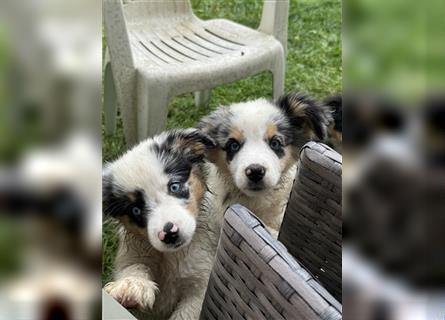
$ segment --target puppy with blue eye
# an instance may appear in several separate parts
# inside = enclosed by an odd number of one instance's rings
[[[212,200],[221,215],[230,204],[239,203],[247,207],[262,219],[272,233],[277,236],[294,178],[298,158],[301,147],[310,140],[325,140],[327,127],[332,119],[330,108],[302,94],[294,93],[283,97],[276,102],[263,99],[221,107],[211,114],[200,121],[199,128],[213,139],[217,146],[209,152],[207,157],[210,161],[209,170],[208,184],[214,196]]]
[[[205,154],[215,146],[213,141],[198,129],[168,131],[141,143],[105,168],[103,178],[103,206],[105,214],[119,220],[121,227],[119,233],[120,242],[116,259],[114,281],[107,284],[104,289],[125,307],[133,309],[139,319],[197,319],[200,311],[213,261],[219,234],[218,226],[214,225],[215,218],[206,205],[207,190],[205,172],[202,165]]]

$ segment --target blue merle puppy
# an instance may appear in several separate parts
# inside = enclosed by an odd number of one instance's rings
[[[202,165],[204,157],[215,145],[212,139],[197,129],[185,129],[168,131],[142,142],[113,162],[107,165],[103,175],[103,204],[105,214],[118,220],[121,227],[119,233],[120,242],[116,260],[114,281],[106,284],[105,290],[125,307],[134,309],[138,318],[161,319],[198,319],[218,240],[219,230],[213,223],[212,213],[205,204],[207,191],[205,175]]]

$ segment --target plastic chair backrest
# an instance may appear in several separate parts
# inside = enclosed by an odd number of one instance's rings
[[[159,28],[165,29],[170,23],[181,20],[193,17],[192,6],[188,0],[171,0],[165,1],[153,0],[145,1],[128,1],[123,5],[125,18],[127,25],[130,29],[133,26],[137,27],[143,25],[145,29],[146,27],[154,29]]]

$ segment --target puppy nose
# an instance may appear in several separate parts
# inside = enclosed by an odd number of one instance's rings
[[[167,244],[172,244],[176,242],[179,236],[179,227],[175,224],[171,222],[169,222],[164,225],[162,232],[161,230],[158,235],[160,240]]]
[[[245,173],[249,180],[255,183],[261,181],[264,176],[266,171],[265,167],[262,166],[257,164],[252,164],[246,168]]]

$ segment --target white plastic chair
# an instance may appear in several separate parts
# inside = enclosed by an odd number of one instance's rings
[[[195,17],[189,0],[157,0],[133,1],[124,3],[120,0],[103,0],[103,10],[107,43],[110,54],[111,66],[105,64],[104,97],[106,131],[113,133],[115,126],[116,105],[113,93],[113,78],[118,103],[120,107],[127,144],[131,145],[163,130],[165,125],[169,100],[176,95],[195,91],[196,104],[200,106],[208,103],[211,88],[239,80],[264,71],[270,71],[273,75],[273,95],[275,99],[283,93],[285,62],[285,55],[287,39],[288,0],[265,0],[260,27],[255,30],[227,20],[219,19],[203,21]]]

